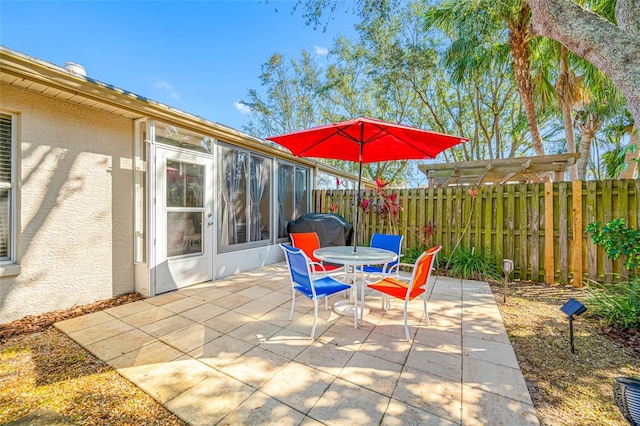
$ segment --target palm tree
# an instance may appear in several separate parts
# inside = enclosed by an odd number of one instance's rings
[[[458,40],[481,44],[486,37],[491,38],[500,33],[506,28],[508,32],[508,45],[512,57],[514,77],[522,100],[531,138],[533,149],[537,155],[544,155],[544,148],[539,128],[535,109],[531,71],[531,55],[529,25],[531,14],[528,4],[525,0],[472,0],[459,2],[455,0],[449,0],[427,11],[426,16],[427,26],[436,26],[449,34],[458,33]]]

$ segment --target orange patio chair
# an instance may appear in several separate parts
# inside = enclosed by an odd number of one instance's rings
[[[395,277],[387,276],[376,282],[368,285],[368,287],[384,294],[383,303],[383,309],[388,310],[390,307],[389,296],[405,300],[404,307],[404,325],[407,340],[410,340],[407,319],[408,302],[421,294],[423,295],[423,302],[427,323],[430,324],[427,306],[428,301],[427,292],[430,296],[433,286],[427,291],[429,280],[437,253],[441,250],[441,246],[436,246],[424,252],[416,261],[414,265],[398,263],[394,268],[401,266],[409,266],[413,267],[413,272],[410,281],[407,283],[402,281]]]
[[[312,262],[312,270],[314,273],[322,271],[323,272],[331,272],[343,268],[342,266],[329,264],[325,264],[313,255],[314,250],[320,248],[320,243],[319,238],[316,232],[308,232],[304,233],[290,233],[291,242],[293,247],[301,249]]]

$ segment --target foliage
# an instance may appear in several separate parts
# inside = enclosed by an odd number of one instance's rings
[[[640,278],[636,278],[630,282],[613,285],[592,284],[587,286],[590,296],[584,301],[590,312],[604,319],[607,325],[614,326],[622,330],[633,328],[637,329],[640,328]]]
[[[610,221],[601,228],[601,224],[597,221],[590,224],[586,227],[586,232],[592,234],[591,238],[594,243],[601,246],[609,258],[614,260],[618,259],[621,255],[626,258],[624,264],[627,269],[631,270],[640,266],[640,231],[632,229],[626,226],[624,219],[620,218]]]
[[[499,280],[500,276],[496,269],[495,258],[490,254],[486,255],[473,249],[462,248],[454,250],[451,254],[447,263],[447,271],[449,275],[466,279],[478,279],[482,280],[489,279]]]

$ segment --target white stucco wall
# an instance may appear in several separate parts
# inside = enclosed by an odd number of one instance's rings
[[[133,124],[131,120],[64,101],[40,95],[2,84],[0,110],[19,114],[19,136],[21,189],[19,193],[21,239],[17,247],[21,271],[19,275],[0,278],[0,324],[24,317],[87,303],[134,291],[132,234],[133,230],[132,159]]]

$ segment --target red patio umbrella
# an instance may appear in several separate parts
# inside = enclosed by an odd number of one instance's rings
[[[424,130],[409,126],[381,121],[376,119],[360,117],[355,119],[321,126],[266,138],[289,149],[293,155],[300,157],[310,157],[353,161],[359,163],[357,195],[356,220],[354,234],[354,251],[356,251],[362,169],[362,163],[399,160],[420,159],[431,159],[444,150],[459,143],[469,141],[465,138]]]

